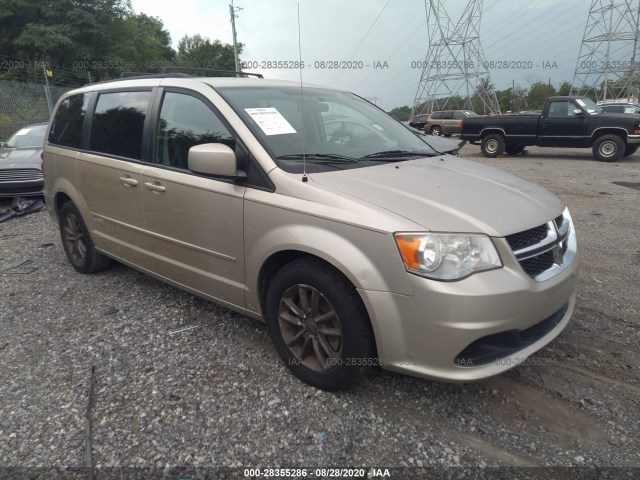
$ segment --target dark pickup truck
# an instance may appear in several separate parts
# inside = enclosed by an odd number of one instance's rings
[[[461,139],[473,142],[481,142],[482,153],[487,157],[496,157],[504,153],[512,155],[522,152],[526,146],[534,145],[544,147],[592,148],[594,157],[598,160],[608,162],[616,161],[623,157],[631,155],[640,147],[640,115],[604,113],[590,98],[559,96],[546,99],[542,113],[538,115],[521,114],[517,115],[483,116],[465,118],[461,132]]]

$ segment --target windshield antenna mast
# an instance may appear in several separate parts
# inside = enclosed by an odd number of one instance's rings
[[[303,93],[302,74],[302,66],[301,43],[300,13],[300,7],[298,2],[297,6],[298,20],[298,35],[299,57],[299,66],[300,88],[301,109],[302,123],[302,145],[303,167],[303,172],[302,181],[307,183],[308,179],[306,169],[305,139],[305,132],[304,99]]]

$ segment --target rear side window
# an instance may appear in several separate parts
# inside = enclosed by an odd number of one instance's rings
[[[452,119],[453,117],[453,111],[444,111],[441,118],[444,119]]]
[[[235,150],[235,140],[231,134],[225,126],[208,106],[200,100],[192,96],[180,93],[166,92],[163,98],[158,127],[155,163],[184,169],[188,169],[188,152],[192,146],[209,143],[222,143]]]
[[[84,94],[77,94],[69,97],[62,102],[55,114],[53,119],[48,141],[52,144],[77,148],[81,148],[82,138],[82,128],[87,109],[89,97]]]
[[[442,116],[442,112],[433,112],[430,117],[432,119],[440,119]]]
[[[99,95],[92,122],[90,148],[94,151],[134,159],[141,159],[143,128],[151,95],[151,91],[126,91],[122,92],[104,93]]]

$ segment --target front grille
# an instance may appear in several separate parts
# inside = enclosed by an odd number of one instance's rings
[[[534,278],[551,268],[554,264],[554,253],[550,250],[540,255],[527,259],[520,261],[521,266],[528,275]]]
[[[539,243],[547,237],[549,229],[547,224],[507,236],[506,239],[509,244],[514,251],[520,250],[537,244]]]
[[[0,182],[21,182],[43,180],[43,174],[41,170],[37,169],[0,169]]]
[[[547,223],[527,230],[506,236],[507,242],[512,249],[516,258],[525,272],[536,281],[541,281],[552,276],[551,270],[560,270],[564,262],[564,256],[568,249],[572,227],[570,218],[560,215]],[[541,275],[548,271],[548,275]]]
[[[460,367],[475,367],[488,364],[509,356],[531,345],[552,331],[560,322],[564,316],[568,308],[568,304],[565,304],[562,308],[546,319],[524,330],[511,330],[483,337],[473,342],[458,354],[454,360],[455,364]]]

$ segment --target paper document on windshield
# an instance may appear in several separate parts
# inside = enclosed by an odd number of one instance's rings
[[[274,135],[297,133],[295,130],[276,108],[270,107],[268,108],[245,108],[245,110],[252,118],[267,136]]]

